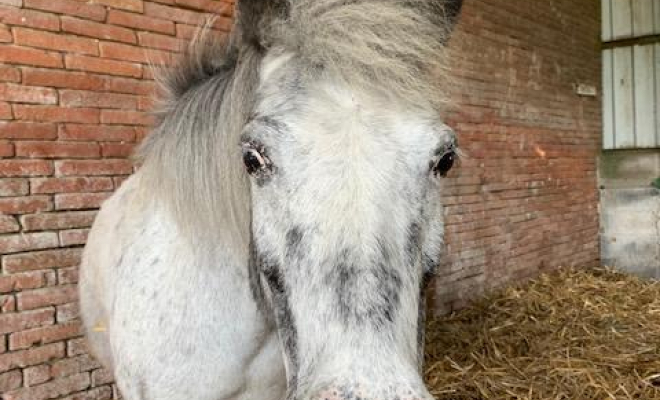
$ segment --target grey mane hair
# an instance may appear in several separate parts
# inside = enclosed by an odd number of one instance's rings
[[[457,1],[425,0],[289,0],[288,18],[275,19],[272,25],[273,42],[295,53],[312,75],[320,70],[335,79],[341,79],[356,90],[374,94],[392,101],[400,101],[414,105],[429,104],[436,108],[445,103],[443,88],[448,84],[445,63],[447,57],[445,45],[450,35],[450,29],[456,14],[452,8]]]
[[[157,101],[158,124],[139,148],[138,158],[142,163],[141,170],[145,196],[158,201],[172,213],[183,237],[188,238],[199,254],[213,255],[215,246],[220,244],[235,251],[241,262],[248,258],[250,235],[250,198],[249,183],[243,166],[239,144],[240,135],[253,107],[261,57],[258,50],[252,46],[243,46],[239,63],[237,48],[234,43],[237,39],[237,29],[227,41],[220,41],[207,26],[199,32],[177,64],[171,68],[156,70],[157,81],[160,85],[160,97]]]

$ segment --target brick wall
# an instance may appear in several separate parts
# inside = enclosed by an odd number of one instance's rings
[[[2,260],[0,279],[0,392],[4,399],[112,399],[109,375],[84,352],[77,315],[75,283],[81,248],[98,206],[133,170],[126,158],[149,126],[149,95],[155,88],[145,65],[148,59],[169,60],[206,12],[220,12],[217,29],[227,29],[230,23],[226,3],[212,0],[0,0],[0,252]],[[435,305],[440,312],[461,306],[470,296],[558,265],[586,265],[598,263],[595,160],[600,144],[600,100],[577,97],[572,86],[577,83],[600,84],[598,2],[506,0],[467,0],[461,24],[453,40],[456,86],[449,122],[458,129],[462,146],[469,156],[452,173],[446,199],[448,256],[436,285]]]
[[[0,275],[0,394],[3,400],[62,398],[72,400],[109,399],[113,397],[109,374],[85,353],[78,318],[76,285],[81,249],[98,207],[134,168],[127,158],[134,146],[145,134],[152,119],[147,112],[154,87],[147,65],[148,60],[168,62],[208,12],[222,15],[216,22],[216,29],[225,30],[231,25],[232,0],[200,0],[0,0],[0,252],[2,269]]]
[[[567,0],[536,1],[522,0],[468,0],[465,4],[460,24],[450,44],[456,55],[453,59],[455,81],[454,106],[449,115],[450,124],[458,129],[460,144],[468,155],[452,173],[446,201],[446,236],[449,254],[435,285],[435,305],[437,311],[449,311],[463,305],[470,297],[512,281],[516,282],[557,266],[586,266],[598,264],[598,200],[596,176],[596,160],[601,144],[601,97],[579,97],[573,85],[586,84],[600,88],[600,2]]]

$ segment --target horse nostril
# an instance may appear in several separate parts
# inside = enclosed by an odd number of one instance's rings
[[[446,177],[447,173],[451,170],[455,160],[455,153],[452,151],[445,153],[435,165],[432,170],[437,177],[438,173],[441,177]]]
[[[259,170],[265,167],[266,163],[262,156],[261,156],[257,150],[250,148],[244,148],[243,153],[243,161],[247,170],[248,174],[253,174]]]

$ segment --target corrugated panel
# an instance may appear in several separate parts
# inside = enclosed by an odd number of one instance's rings
[[[604,42],[612,40],[612,21],[611,4],[611,0],[602,0],[602,5],[601,9],[602,13],[602,39]]]
[[[633,60],[633,54],[631,46],[622,48],[617,48],[613,50],[613,89],[615,144],[616,148],[631,148],[635,146],[634,117],[635,114],[634,109]]]
[[[660,44],[655,44],[655,84],[656,88],[655,103],[656,133],[656,142],[660,147]]]
[[[655,131],[656,121],[655,121],[657,105],[655,98],[655,75],[654,70],[655,58],[654,45],[634,46],[634,94],[635,124],[634,128],[636,141],[636,147],[643,148],[655,147],[657,145]]]
[[[613,39],[629,38],[633,35],[632,12],[632,0],[611,0],[612,12],[612,35]]]
[[[633,33],[634,37],[637,37],[654,34],[654,2],[657,3],[657,0],[632,0],[633,18]]]

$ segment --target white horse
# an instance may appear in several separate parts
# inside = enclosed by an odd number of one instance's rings
[[[141,148],[142,166],[103,206],[91,232],[82,262],[80,289],[82,313],[91,350],[115,376],[120,390],[127,400],[278,400],[431,399],[420,375],[425,307],[422,291],[440,255],[442,242],[441,178],[451,168],[455,154],[455,137],[438,117],[445,45],[460,7],[461,0],[241,0],[235,28],[226,44],[216,45],[209,38],[197,40],[181,64],[161,77],[167,93],[157,127]]]

